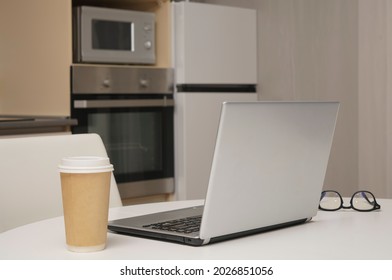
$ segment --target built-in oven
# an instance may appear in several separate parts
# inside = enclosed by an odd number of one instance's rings
[[[174,112],[173,89],[173,69],[142,68],[126,66],[98,66],[78,65],[71,68],[72,85],[71,104],[71,115],[78,120],[78,125],[73,127],[72,133],[96,133],[100,135],[104,143],[109,157],[114,166],[114,175],[122,198],[132,198],[160,194],[168,194],[174,192],[174,145],[173,116]]]

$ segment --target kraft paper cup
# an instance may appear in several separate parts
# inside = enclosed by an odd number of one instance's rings
[[[76,252],[90,252],[102,250],[106,247],[109,200],[111,174],[114,169],[107,157],[84,156],[82,157],[71,157],[63,158],[59,167],[61,182],[64,216],[66,239],[67,248],[71,251]]]

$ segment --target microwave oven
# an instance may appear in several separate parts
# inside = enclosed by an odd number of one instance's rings
[[[79,6],[74,9],[73,14],[73,57],[74,63],[102,63],[125,64],[153,64],[156,62],[155,51],[155,13],[117,9],[86,6]]]

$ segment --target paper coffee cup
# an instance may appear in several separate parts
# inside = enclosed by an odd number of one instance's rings
[[[65,227],[67,248],[71,251],[78,252],[90,252],[104,249],[106,245],[109,202],[110,185],[111,175],[113,168],[108,158],[91,156],[83,156],[81,157],[71,157],[63,158],[59,167],[61,182],[63,204]]]

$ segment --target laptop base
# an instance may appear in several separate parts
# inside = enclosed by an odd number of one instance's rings
[[[113,232],[119,234],[152,239],[194,246],[200,246],[219,242],[237,238],[275,230],[291,226],[299,225],[311,220],[311,218],[306,218],[298,220],[264,227],[235,233],[216,237],[210,239],[209,241],[203,240],[197,237],[187,236],[178,236],[174,235],[169,231],[166,235],[165,231],[146,231],[141,229],[129,228],[109,224],[108,229]]]

